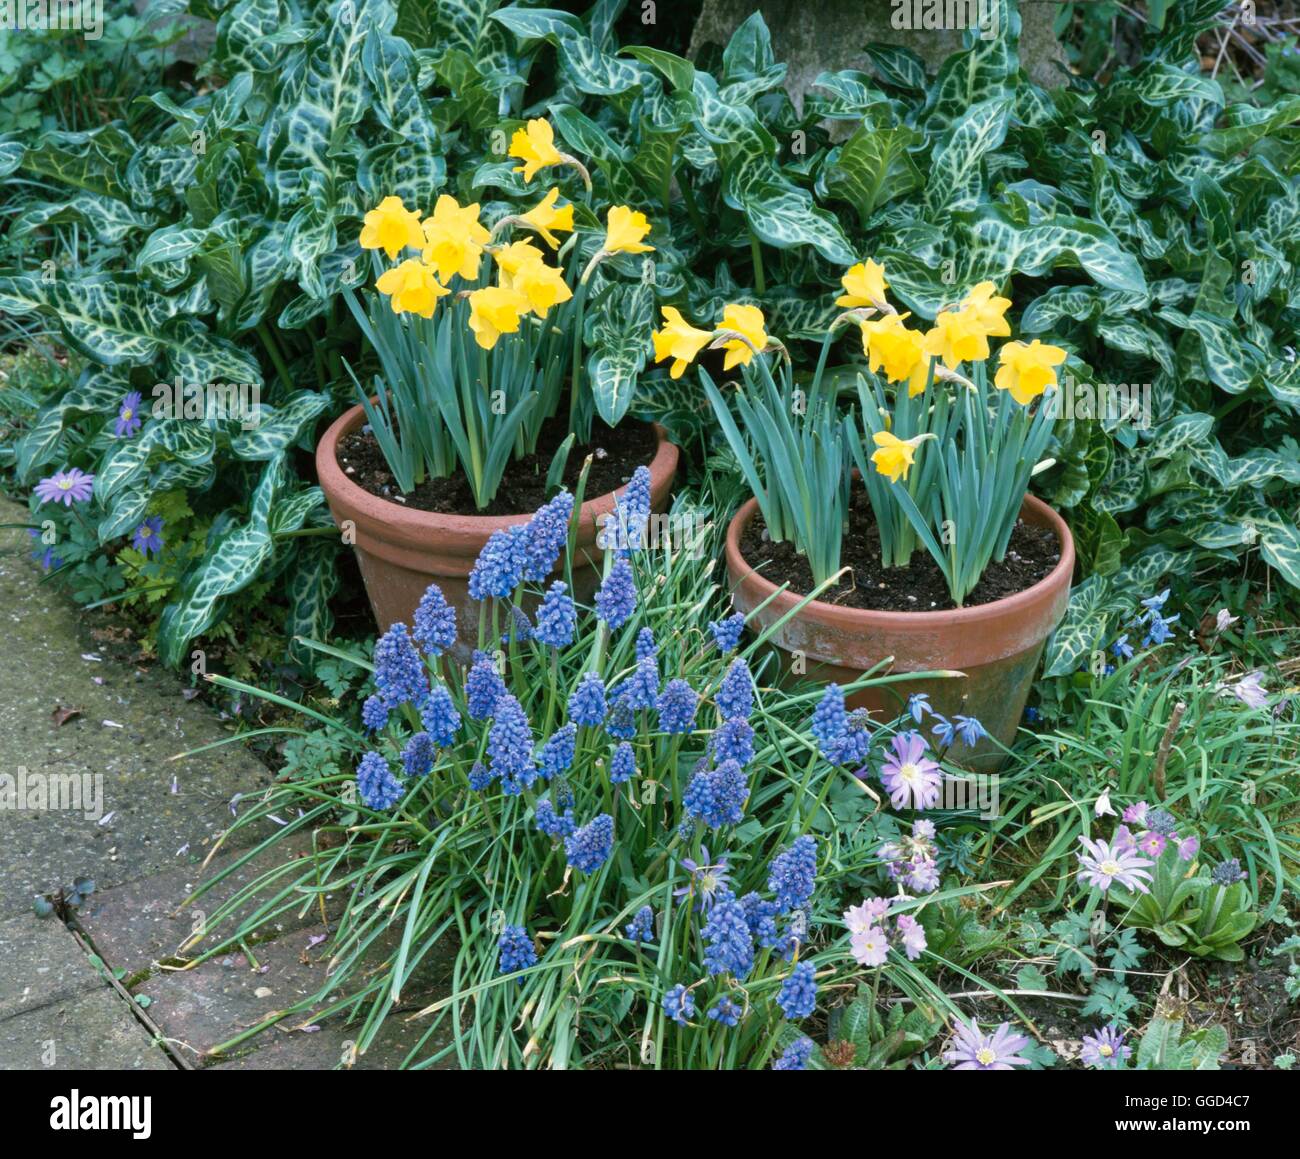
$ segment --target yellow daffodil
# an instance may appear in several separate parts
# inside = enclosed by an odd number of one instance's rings
[[[410,312],[426,318],[432,317],[438,299],[450,292],[435,279],[433,270],[421,261],[408,259],[380,276],[376,284],[379,291],[389,296],[391,308],[395,313]]]
[[[643,212],[631,210],[628,206],[612,206],[607,214],[607,233],[602,249],[607,253],[642,253],[653,252],[654,247],[644,244],[642,240],[650,231],[651,225]]]
[[[493,349],[501,334],[518,332],[522,316],[530,309],[528,298],[516,290],[503,286],[490,286],[471,292],[468,297],[471,308],[470,326],[474,333],[477,344],[484,349]]]
[[[964,309],[943,311],[937,316],[934,327],[924,337],[925,354],[939,357],[949,369],[955,369],[964,361],[981,361],[989,358],[988,332],[975,314]]]
[[[401,199],[395,196],[388,196],[382,200],[379,206],[365,214],[359,242],[363,249],[383,249],[391,260],[403,249],[408,246],[419,248],[425,245],[419,215],[406,209]]]
[[[1065,361],[1067,353],[1061,348],[1043,343],[1037,339],[1028,345],[1018,341],[1004,343],[999,352],[999,368],[995,376],[995,387],[1009,391],[1018,404],[1027,405],[1046,390],[1057,385],[1057,375],[1054,368]]]
[[[541,119],[528,120],[526,127],[514,130],[507,155],[521,159],[525,164],[515,168],[513,172],[523,172],[525,182],[530,182],[540,169],[564,163],[564,157],[555,146],[553,130],[548,121]]]
[[[572,291],[565,281],[562,270],[539,261],[524,262],[513,274],[502,274],[502,286],[524,295],[533,313],[538,317],[544,317],[551,307],[573,298]]]
[[[674,360],[670,369],[670,378],[677,379],[681,377],[689,363],[693,361],[712,338],[712,333],[692,327],[675,307],[662,307],[664,326],[652,335],[656,363],[670,358]]]
[[[872,454],[871,458],[877,472],[882,475],[888,477],[891,482],[906,481],[909,472],[914,463],[915,453],[921,442],[931,436],[923,435],[907,440],[901,439],[886,430],[873,434],[873,441],[878,449]]]
[[[884,267],[869,259],[864,263],[859,263],[851,267],[842,277],[842,283],[845,293],[836,299],[836,304],[849,309],[873,306],[882,310],[886,303],[886,290],[888,286]]]
[[[538,232],[552,250],[558,248],[558,240],[551,231],[571,232],[574,228],[574,208],[571,204],[556,208],[556,201],[560,191],[554,186],[534,208],[519,216],[519,220]]]
[[[424,258],[445,282],[456,275],[469,280],[477,278],[482,250],[490,235],[487,229],[479,223],[479,205],[475,203],[463,207],[450,195],[442,194],[437,200],[433,213],[422,225],[425,243]]]
[[[493,250],[493,258],[502,273],[503,281],[517,273],[523,266],[543,261],[544,253],[536,247],[530,239],[523,239]]]
[[[909,315],[888,314],[860,323],[864,352],[869,360],[870,369],[874,372],[883,368],[888,382],[908,382],[909,398],[922,393],[927,385],[930,357],[925,352],[924,335],[907,327],[903,322]]]
[[[763,313],[759,308],[747,305],[729,304],[725,307],[722,322],[718,329],[722,331],[732,331],[749,341],[733,338],[725,342],[723,346],[727,353],[724,359],[724,369],[729,370],[740,364],[749,364],[755,351],[761,351],[766,348],[768,341]]]
[[[962,309],[975,317],[987,336],[996,337],[1005,337],[1011,334],[1010,326],[1004,316],[1013,303],[1009,298],[994,296],[995,284],[991,281],[985,281],[978,284],[969,291],[962,302]]]

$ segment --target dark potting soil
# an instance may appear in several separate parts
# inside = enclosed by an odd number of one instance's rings
[[[851,575],[819,596],[820,601],[854,608],[883,611],[933,611],[954,609],[943,575],[924,547],[918,548],[905,568],[884,568],[881,563],[879,534],[865,490],[856,489],[852,495],[848,524],[841,548],[841,565],[852,569]],[[967,607],[990,603],[1029,588],[1047,576],[1060,560],[1060,544],[1052,529],[1018,521],[1012,535],[1003,562],[991,564],[965,603]],[[741,555],[762,575],[777,586],[788,583],[791,591],[804,595],[816,586],[806,557],[797,553],[791,543],[777,543],[766,539],[766,528],[760,512],[750,523],[741,539]]]
[[[567,423],[558,417],[543,424],[535,453],[509,463],[496,496],[484,510],[476,509],[468,479],[460,472],[443,479],[427,479],[409,493],[401,493],[373,434],[363,430],[345,436],[338,444],[337,461],[348,478],[370,494],[422,511],[443,514],[501,516],[531,513],[547,501],[546,479],[555,451],[567,436]],[[611,429],[596,421],[589,445],[575,444],[569,454],[562,481],[571,489],[575,487],[588,454],[594,456],[583,497],[587,501],[623,487],[638,466],[651,463],[657,445],[653,429],[644,423],[628,422]]]

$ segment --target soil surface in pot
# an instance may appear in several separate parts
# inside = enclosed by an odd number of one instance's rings
[[[847,530],[841,547],[841,566],[851,567],[853,576],[819,595],[820,601],[853,608],[880,611],[933,611],[954,609],[943,575],[925,548],[918,548],[906,568],[884,568],[880,561],[879,534],[865,490],[856,489],[852,496]],[[1053,529],[1018,522],[1012,534],[1005,560],[991,564],[963,606],[969,607],[990,603],[1033,586],[1047,576],[1060,560],[1060,544]],[[760,575],[778,586],[788,583],[791,591],[804,595],[816,586],[806,557],[798,554],[792,544],[768,541],[762,515],[757,513],[746,529],[740,543],[742,556]]]
[[[375,436],[363,430],[346,435],[338,444],[337,461],[348,478],[370,494],[422,511],[441,514],[501,516],[531,513],[547,501],[546,477],[556,450],[568,435],[567,422],[558,417],[543,423],[536,452],[508,465],[495,499],[483,510],[476,509],[467,478],[461,472],[444,479],[427,479],[408,494],[400,493]],[[562,481],[571,489],[575,487],[587,454],[594,455],[583,498],[590,500],[623,487],[638,466],[649,464],[658,449],[653,428],[643,423],[629,422],[612,429],[596,420],[590,444],[575,444],[569,454]]]

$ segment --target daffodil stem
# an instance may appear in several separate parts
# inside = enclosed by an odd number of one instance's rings
[[[756,293],[760,296],[765,296],[766,288],[764,271],[759,240],[754,232],[750,228],[750,242],[755,288]]]
[[[292,395],[294,391],[292,380],[282,354],[272,332],[264,320],[256,326],[257,332],[267,351],[276,370],[277,375],[287,394]]]
[[[582,380],[582,343],[585,315],[585,305],[587,290],[587,275],[590,271],[590,266],[579,283],[576,298],[572,356],[571,361],[571,390],[568,427],[570,432],[577,432],[578,406]],[[586,442],[581,437],[579,441]]]

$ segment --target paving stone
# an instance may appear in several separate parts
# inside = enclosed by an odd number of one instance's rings
[[[310,849],[310,837],[294,834],[233,870],[211,890],[181,911],[179,907],[201,882],[213,880],[225,866],[236,864],[245,855],[242,850],[215,857],[205,870],[201,864],[187,865],[93,894],[78,913],[78,920],[105,961],[134,975],[178,954],[193,932],[218,914],[219,908],[249,884]],[[320,911],[314,906],[300,915],[301,903],[278,917],[269,930],[277,935],[320,923]],[[211,925],[211,936],[219,937],[238,928],[238,922],[258,909],[267,895],[261,894],[235,906],[229,915]],[[290,869],[270,896],[293,880],[297,872]],[[327,899],[327,914],[336,914],[340,899]],[[203,943],[186,951],[190,958],[204,949]]]
[[[103,977],[63,923],[54,917],[42,919],[30,914],[0,921],[0,1022],[25,1011],[53,1004],[72,996],[108,985]]]
[[[30,541],[24,529],[0,529],[0,626],[6,645],[0,652],[0,733],[6,740],[0,776],[15,777],[21,769],[48,779],[55,774],[92,789],[79,808],[0,809],[0,918],[29,910],[33,896],[51,892],[82,875],[94,878],[100,890],[175,866],[184,847],[201,855],[230,823],[229,801],[238,793],[249,793],[270,782],[269,772],[247,749],[233,744],[172,764],[171,756],[231,736],[205,703],[183,699],[181,685],[171,672],[82,658],[99,654],[87,631],[91,617],[46,584],[28,556]],[[0,498],[0,523],[28,521],[27,509]],[[61,726],[51,718],[56,706],[81,710]]]
[[[139,983],[134,992],[150,997],[149,1015],[167,1036],[201,1057],[278,1012],[315,994],[326,981],[328,943],[310,944],[324,929],[308,927],[251,948],[252,959],[243,953],[230,953],[189,970],[161,972]],[[259,1065],[251,1059],[233,1059],[243,1070],[279,1067],[274,1058],[317,1058],[314,1067],[333,1067],[341,1056],[344,1042],[357,1034],[335,1019],[326,1020],[321,1031],[302,1031],[299,1027],[317,1025],[312,1012],[323,1007],[320,1003],[239,1045],[238,1050],[259,1050],[275,1045],[278,1053]],[[411,1014],[445,994],[451,948],[442,954],[423,961],[401,996]],[[393,1012],[385,1029],[385,1041],[361,1058],[370,1066],[379,1057],[394,1066],[425,1030],[427,1023],[404,1024],[401,1012]],[[395,931],[387,946],[372,951],[376,967],[399,940]],[[282,1065],[300,1067],[309,1065],[299,1060]]]
[[[0,1070],[175,1070],[174,1064],[132,1013],[127,1003],[114,991],[106,987],[0,1020]]]

